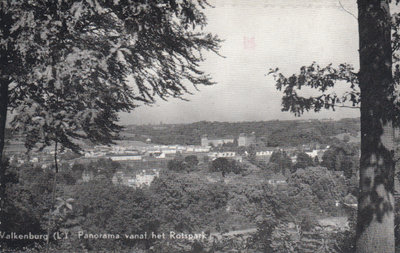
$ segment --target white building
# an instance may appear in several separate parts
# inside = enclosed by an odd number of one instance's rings
[[[29,161],[33,163],[38,163],[39,161],[38,157],[34,157]]]
[[[256,152],[256,156],[270,156],[272,155],[274,151],[272,150],[268,150],[264,151],[258,151]]]
[[[201,146],[205,147],[213,145],[214,146],[218,146],[229,143],[234,143],[234,138],[208,138],[207,135],[203,135],[201,138]]]
[[[150,174],[144,170],[140,173],[136,175],[136,179],[135,181],[136,187],[147,186],[149,186],[154,179],[159,176],[159,172],[155,169],[154,168],[151,174]]]
[[[104,152],[99,152],[87,151],[84,156],[88,158],[98,157],[102,157],[106,155],[106,153]]]
[[[119,184],[126,185],[130,187],[136,187],[149,186],[154,179],[159,176],[159,171],[156,169],[155,169],[148,171],[149,170],[144,170],[141,172],[135,175],[129,173],[127,174],[121,171],[115,173],[112,179],[113,184]]]
[[[313,150],[309,152],[305,152],[306,154],[312,158],[313,158],[317,157],[319,152],[321,151],[318,150]]]
[[[127,161],[136,160],[134,161],[142,160],[142,156],[138,155],[121,155],[117,156],[110,156],[109,158],[113,161]]]
[[[220,158],[232,158],[236,156],[236,152],[211,152],[213,153],[209,153],[208,156],[213,159]]]
[[[209,152],[210,151],[210,147],[205,147],[197,146],[194,148],[194,152]]]
[[[176,154],[177,152],[177,150],[175,149],[162,149],[161,152],[167,155],[168,154]]]

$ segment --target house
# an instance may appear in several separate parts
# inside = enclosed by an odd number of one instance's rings
[[[159,176],[159,172],[156,168],[151,170],[143,170],[139,173],[135,174],[131,172],[123,171],[117,171],[113,176],[112,180],[113,184],[120,184],[136,188],[136,187],[149,186],[154,179]]]
[[[177,153],[177,149],[175,148],[176,149],[170,148],[165,148],[167,149],[163,149],[161,150],[163,154],[164,153],[166,155],[176,154]]]
[[[114,184],[118,184],[125,185],[131,187],[136,187],[136,175],[132,174],[134,173],[129,173],[121,171],[117,171],[113,176],[112,179],[112,183]]]
[[[201,138],[201,146],[205,147],[210,146],[218,146],[229,143],[234,143],[234,139],[233,137],[219,138],[208,138],[208,136],[207,135],[203,135]]]
[[[84,182],[88,182],[94,178],[94,174],[93,171],[91,171],[85,170],[84,172],[83,170],[82,177],[82,181]]]
[[[150,186],[151,182],[157,177],[159,176],[159,175],[158,171],[151,174],[146,173],[146,171],[144,171],[141,173],[136,175],[136,187],[146,186]]]
[[[271,176],[267,181],[267,183],[275,187],[279,185],[283,185],[287,184],[286,177],[281,174],[275,174]]]
[[[157,150],[148,150],[147,152],[148,156],[153,157],[159,159],[165,158],[166,157],[166,153],[165,153],[158,148]]]
[[[39,158],[38,157],[35,157],[31,158],[30,162],[33,163],[38,163],[39,162]]]
[[[256,153],[256,157],[267,156],[271,156],[273,154],[274,150],[266,150],[262,151],[257,151]]]
[[[194,152],[209,152],[210,151],[210,147],[205,147],[197,146],[194,148]]]
[[[86,151],[84,156],[87,158],[100,157],[102,157],[106,155],[106,152],[98,152],[90,151]]]
[[[113,161],[129,161],[136,160],[134,161],[142,160],[142,156],[140,155],[131,155],[127,154],[125,155],[115,155],[108,157]]]
[[[318,156],[319,150],[314,149],[314,150],[306,152],[305,153],[312,158],[316,158],[314,157]]]
[[[208,156],[213,160],[217,158],[234,158],[236,156],[236,152],[211,152],[213,153],[209,153]]]
[[[157,153],[153,153],[153,156],[158,159],[162,159],[166,157],[166,154],[163,152],[155,152]]]

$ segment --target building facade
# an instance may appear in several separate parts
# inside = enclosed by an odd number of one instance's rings
[[[210,146],[218,146],[229,143],[234,143],[234,138],[228,137],[230,138],[208,138],[208,136],[207,135],[203,135],[201,138],[201,146],[205,147]]]
[[[242,133],[239,135],[238,142],[238,146],[242,146],[247,147],[251,145],[256,144],[256,137],[254,131],[252,134],[248,135],[244,133]]]

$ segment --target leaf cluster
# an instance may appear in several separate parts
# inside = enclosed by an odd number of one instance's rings
[[[283,91],[282,104],[282,111],[288,111],[297,116],[301,115],[305,112],[311,111],[318,112],[322,109],[330,109],[334,110],[338,107],[359,108],[361,100],[359,82],[359,75],[352,65],[346,63],[340,64],[335,68],[331,63],[323,67],[314,62],[308,66],[302,66],[299,73],[294,74],[287,76],[280,72],[279,68],[271,69],[268,74],[273,76],[276,82],[276,86],[277,90]],[[392,59],[393,67],[391,85],[377,92],[376,96],[388,98],[379,105],[383,114],[382,119],[392,121],[396,126],[400,125],[400,93],[399,89],[400,81],[400,58],[399,54],[400,46],[400,37],[399,33],[400,23],[400,13],[393,13],[390,22],[392,33]],[[300,89],[310,89],[319,95],[302,96]],[[346,85],[346,91],[342,94],[337,94],[333,88],[337,88],[337,85]]]
[[[299,74],[294,74],[288,77],[279,72],[279,68],[271,69],[268,74],[273,75],[276,82],[276,87],[278,91],[283,91],[284,95],[282,99],[282,111],[289,111],[298,116],[302,115],[306,111],[312,110],[318,112],[322,109],[330,109],[335,110],[335,107],[344,105],[341,105],[349,100],[354,107],[360,103],[360,93],[358,87],[358,79],[353,67],[348,64],[340,64],[338,68],[334,68],[331,63],[325,67],[321,67],[317,63],[313,62],[310,66],[301,66]],[[339,95],[334,92],[328,93],[329,90],[335,86],[336,82],[344,82],[349,83],[349,90],[343,96]],[[306,87],[317,91],[320,95],[305,97],[299,95],[299,91]]]
[[[17,130],[27,135],[27,148],[32,149],[37,143],[41,149],[55,142],[75,151],[79,151],[79,146],[76,140],[87,139],[95,143],[107,144],[116,138],[121,128],[118,124],[118,112],[132,110],[139,105],[155,103],[157,97],[164,99],[171,97],[181,98],[184,93],[191,93],[186,84],[199,85],[209,85],[213,84],[209,76],[199,69],[199,63],[204,60],[202,51],[209,50],[217,53],[220,41],[215,35],[201,31],[206,24],[206,18],[202,10],[209,4],[205,1],[171,1],[92,0],[70,1],[66,0],[52,1],[5,1],[1,3],[0,54],[3,58],[0,78],[8,80],[10,101],[9,106],[15,116],[11,124]]]

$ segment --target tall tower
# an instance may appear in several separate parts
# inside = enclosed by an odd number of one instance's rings
[[[202,134],[201,141],[201,146],[205,147],[209,146],[208,137],[205,133],[203,136]]]

